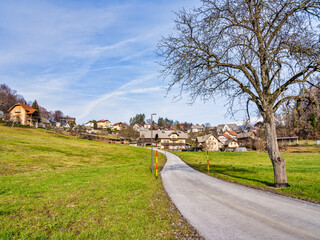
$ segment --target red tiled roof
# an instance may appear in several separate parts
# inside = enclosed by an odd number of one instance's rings
[[[10,111],[16,106],[21,106],[27,113],[28,114],[32,114],[37,111],[35,110],[37,109],[34,109],[31,107],[25,104],[21,103],[16,103],[15,105],[11,107],[8,111]]]
[[[100,123],[101,122],[105,122],[109,120],[99,120],[98,122],[97,120],[97,124],[99,122]]]
[[[229,133],[235,136],[239,135],[235,132],[231,130],[227,130]]]
[[[224,136],[229,139],[232,139],[232,137],[227,134],[223,133],[225,134],[221,134]]]
[[[120,122],[116,122],[118,123],[113,124],[113,126],[119,125],[123,123]]]

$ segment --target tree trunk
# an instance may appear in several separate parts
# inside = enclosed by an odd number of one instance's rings
[[[274,113],[270,112],[266,112],[264,115],[265,126],[266,136],[266,140],[268,153],[272,163],[274,172],[274,183],[276,188],[288,187],[289,186],[287,181],[286,170],[286,161],[281,156],[278,145],[277,138],[275,123]]]

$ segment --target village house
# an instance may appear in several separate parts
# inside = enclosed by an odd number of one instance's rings
[[[239,145],[235,139],[231,139],[227,140],[224,144],[224,147],[225,151],[235,151],[235,149],[239,147]]]
[[[235,139],[237,136],[238,135],[235,131],[231,130],[226,130],[225,134],[229,135],[229,136],[233,138],[231,139]]]
[[[100,120],[98,121],[97,122],[97,128],[99,128],[106,129],[111,127],[110,123],[112,123],[108,120]]]
[[[195,133],[200,132],[204,132],[205,131],[205,127],[202,125],[194,125],[192,126],[191,127],[191,132]]]
[[[146,130],[142,125],[135,123],[137,124],[134,124],[132,128],[134,128],[132,129],[138,132],[145,130]]]
[[[216,137],[212,134],[208,134],[206,135],[197,137],[196,141],[197,145],[197,147],[208,151],[218,151],[221,149],[222,145],[222,144],[217,137]]]
[[[221,134],[227,131],[228,130],[235,131],[236,133],[239,129],[238,125],[236,124],[221,124],[217,126],[217,133],[220,134]]]
[[[17,103],[8,110],[8,111],[10,115],[10,120],[14,122],[18,122],[23,125],[35,126],[36,124],[37,122],[38,124],[39,115],[38,111],[27,105],[22,103]]]
[[[162,149],[168,149],[172,150],[185,149],[189,146],[186,142],[188,138],[188,134],[184,132],[180,131],[174,131],[168,130],[170,131],[162,130],[154,130],[153,133],[153,142],[156,147],[160,147]],[[140,138],[144,140],[142,145],[146,146],[151,145],[151,131],[147,130],[145,131],[141,131],[140,134]]]
[[[151,130],[151,123],[145,123],[143,127],[146,129]],[[153,129],[159,129],[158,125],[155,123],[153,123]]]
[[[126,127],[126,125],[125,124],[121,122],[118,122],[114,124],[113,123],[112,130],[115,130],[119,131]]]
[[[145,123],[143,127],[146,129],[150,130],[151,128],[151,123]]]
[[[257,137],[255,132],[246,132],[244,133],[240,133],[236,138],[236,139],[240,146],[245,146],[252,147],[256,141],[260,141],[261,139],[258,137]]]
[[[61,127],[66,128],[71,128],[72,125],[67,122],[62,122],[61,125]]]
[[[77,118],[69,117],[60,117],[60,119],[59,119],[61,123],[65,123],[69,125],[70,126],[75,125],[76,119]]]
[[[94,126],[94,122],[92,121],[90,121],[86,123],[85,126],[86,127],[92,128],[93,130]]]
[[[249,132],[253,132],[257,133],[260,129],[259,127],[251,126],[250,126],[246,128],[246,131]]]
[[[221,143],[225,144],[228,140],[232,140],[233,138],[229,135],[225,133],[224,133],[220,135],[219,134],[218,138]]]

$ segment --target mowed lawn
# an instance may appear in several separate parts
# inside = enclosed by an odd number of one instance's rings
[[[102,143],[59,135],[55,135],[51,132],[40,129],[14,128],[0,126],[0,239],[166,239],[172,239],[190,234],[193,230],[179,215],[174,208],[162,186],[161,179],[156,179],[150,172],[150,150],[119,145]],[[160,164],[164,164],[163,156]]]
[[[274,182],[272,165],[267,153],[251,152],[242,153],[228,152],[209,152],[209,175],[211,175],[226,180],[257,188],[275,192],[285,195],[299,198],[315,202],[320,203],[320,146],[314,146],[310,147],[314,150],[307,153],[295,153],[285,152],[281,154],[287,160],[287,175],[290,186],[289,188],[279,189],[274,189],[273,186]],[[206,152],[182,152],[182,159],[188,164],[194,168],[205,173],[208,173]],[[181,153],[175,153],[180,157]]]

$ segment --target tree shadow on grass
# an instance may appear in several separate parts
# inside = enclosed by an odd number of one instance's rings
[[[274,182],[265,181],[260,179],[254,178],[247,176],[244,175],[247,174],[255,174],[259,171],[253,169],[237,167],[232,166],[218,165],[210,165],[210,172],[217,173],[212,175],[216,177],[216,174],[224,175],[230,177],[236,181],[236,179],[241,179],[250,181],[254,182],[258,182],[270,187],[274,186]],[[207,170],[207,165],[205,164],[190,164],[191,167],[202,172],[206,172]]]

